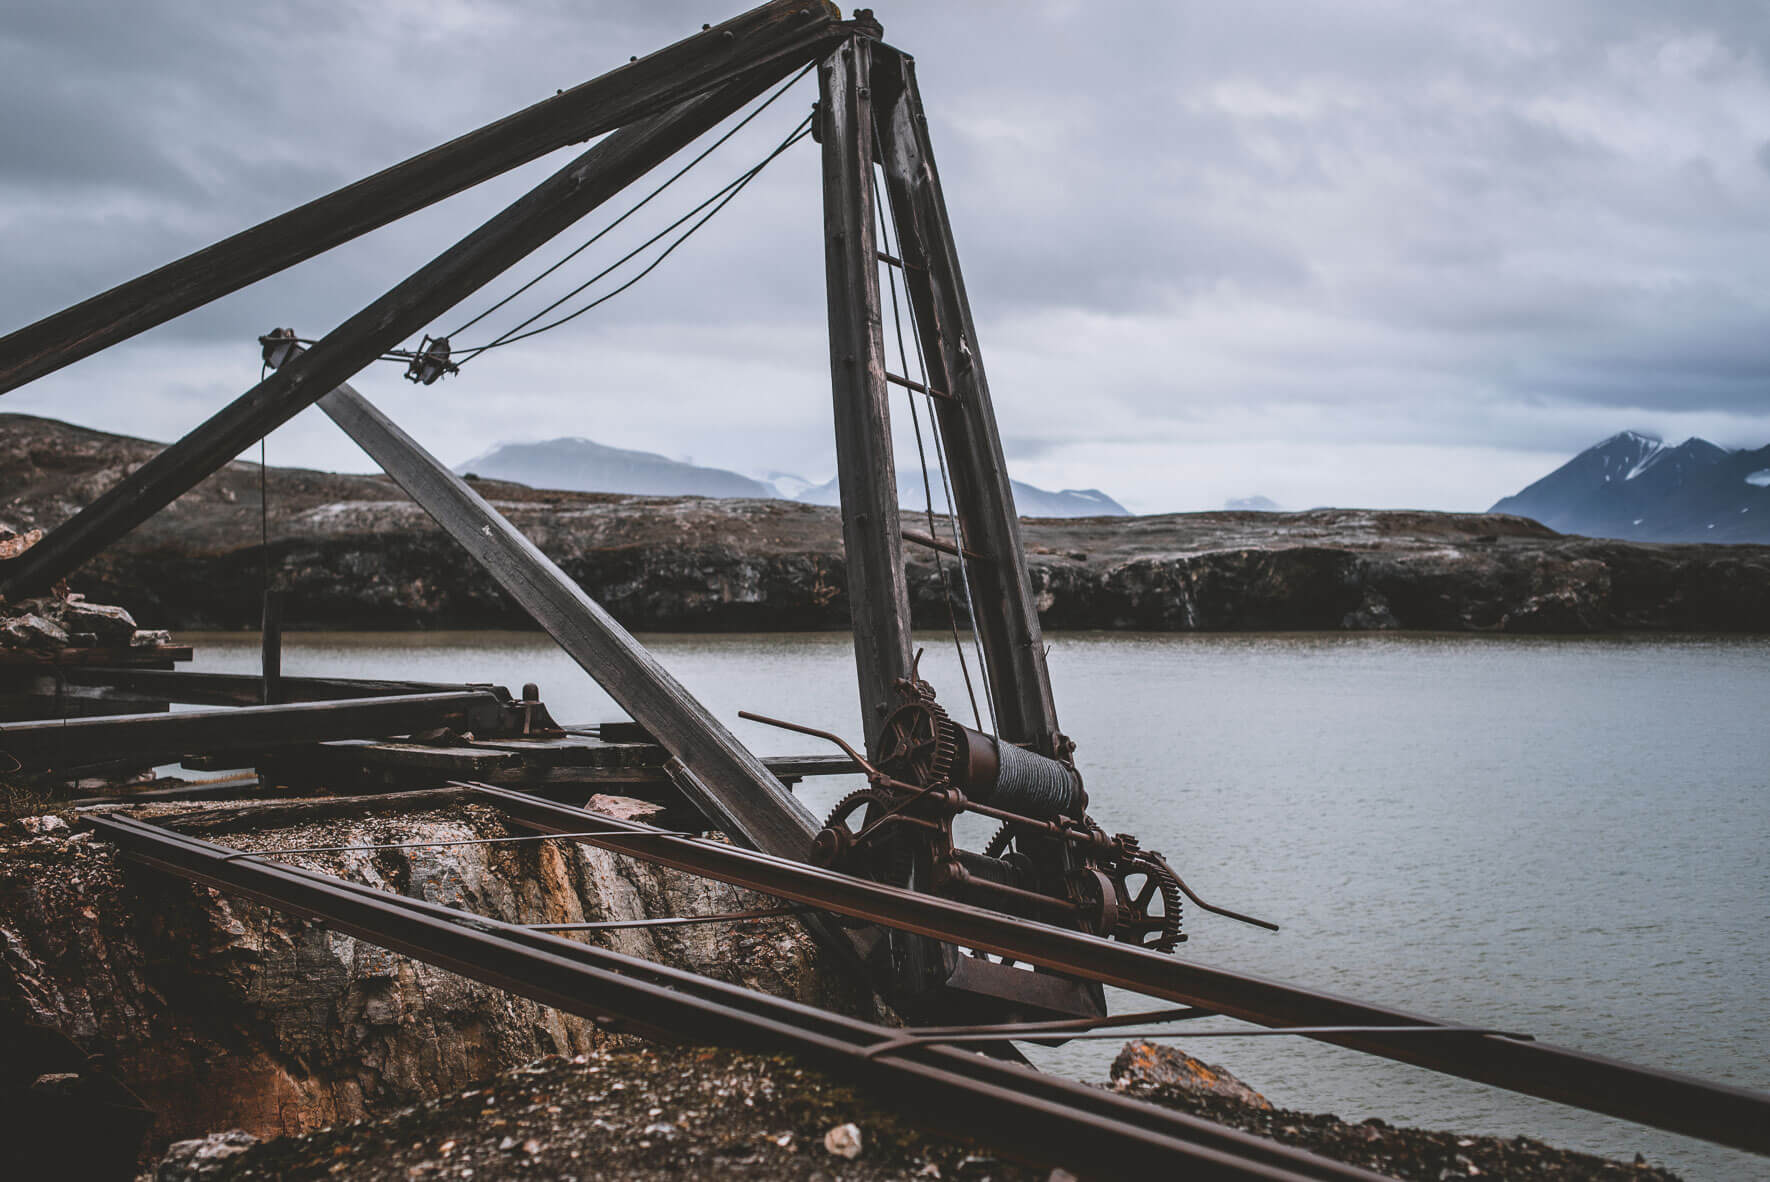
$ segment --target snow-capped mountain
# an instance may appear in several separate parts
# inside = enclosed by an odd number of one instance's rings
[[[784,499],[826,505],[840,503],[835,479],[818,485],[787,472],[771,471],[761,480],[730,471],[694,465],[653,453],[609,447],[581,437],[564,437],[533,443],[504,443],[457,467],[456,472],[543,488],[659,496],[699,495],[712,497]],[[1094,489],[1052,492],[1014,480],[1013,489],[1018,511],[1028,517],[1128,516],[1128,511],[1106,494]],[[900,472],[899,489],[906,508],[923,509],[924,501],[920,473]],[[937,484],[935,491],[937,510],[945,503]]]
[[[1037,518],[1067,518],[1129,515],[1129,511],[1108,495],[1096,489],[1067,489],[1054,492],[1011,479],[1016,511],[1023,516]],[[927,503],[920,471],[900,470],[897,475],[897,485],[901,509],[922,513]],[[793,499],[815,504],[836,505],[841,502],[836,478],[807,489]],[[944,515],[946,501],[935,473],[931,486],[937,515]]]
[[[1754,450],[1731,450],[1694,437],[1674,446],[1650,435],[1627,431],[1603,440],[1513,496],[1502,499],[1490,511],[1529,516],[1561,532],[1641,541],[1770,543],[1770,446]]]
[[[665,496],[678,495],[777,498],[775,487],[726,470],[702,467],[653,453],[615,448],[574,436],[533,443],[506,443],[456,468],[457,472],[519,483],[539,488]]]

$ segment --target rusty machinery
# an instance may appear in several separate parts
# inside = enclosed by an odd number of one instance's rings
[[[864,772],[869,784],[839,800],[814,840],[808,861],[822,867],[1104,937],[1165,954],[1187,939],[1182,927],[1183,899],[1190,898],[1199,908],[1273,930],[1275,925],[1207,903],[1191,891],[1159,851],[1145,849],[1133,834],[1109,834],[1087,814],[1088,795],[1065,742],[1061,758],[1048,757],[955,721],[939,703],[931,685],[913,673],[896,685],[900,703],[884,720],[870,760],[834,733],[744,711],[750,720],[824,738],[841,746]],[[1003,976],[996,973],[990,990],[974,973],[960,970],[959,954],[985,960],[985,954],[935,945],[912,933],[888,931],[875,952],[900,999],[911,1003],[961,992],[1002,993]],[[967,813],[992,820],[998,826],[981,851],[962,848],[955,836],[955,822]],[[1023,989],[1018,999],[1026,1008],[1064,1008],[1086,999],[1049,990]],[[1014,967],[1009,958],[992,957],[991,966]]]

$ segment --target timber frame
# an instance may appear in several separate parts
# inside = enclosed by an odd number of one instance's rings
[[[866,9],[847,20],[822,0],[775,0],[0,338],[1,394],[562,146],[610,134],[309,347],[266,337],[267,377],[0,568],[0,592],[14,597],[46,590],[307,406],[318,404],[670,754],[664,773],[702,814],[738,841],[774,856],[805,858],[818,824],[775,774],[683,688],[641,644],[487,502],[348,384],[359,372],[792,73],[815,63],[820,91],[813,136],[821,143],[833,412],[863,733],[870,748],[913,663],[903,539],[951,550],[963,565],[999,738],[1066,761],[1071,748],[1058,729],[1013,498],[910,58],[881,42],[882,30]],[[262,704],[237,712],[236,743],[283,734],[340,740],[371,733],[378,718],[459,723],[464,704],[493,708],[457,686],[420,701],[280,703],[275,594],[267,594]],[[955,543],[925,538],[902,529],[891,443],[888,381],[931,389],[954,495]],[[899,985],[925,996],[928,964],[936,965],[935,990],[1000,1001],[1037,995],[1039,1008],[1081,1014],[1104,1012],[1100,989],[997,966],[918,936],[908,938],[913,966],[884,970]],[[921,385],[887,371],[880,292],[876,164],[883,179],[906,292],[930,378]],[[113,756],[199,747],[193,736],[222,736],[230,711],[179,722],[155,714],[82,722]],[[41,763],[53,739],[0,726]],[[848,952],[850,938],[819,932]]]
[[[61,719],[0,723],[0,746],[23,770],[65,772],[180,756],[267,751],[308,778],[358,774],[373,752],[424,783],[411,797],[492,804],[516,824],[799,902],[815,936],[927,1011],[980,1016],[1062,1015],[1055,1023],[887,1030],[527,929],[284,866],[115,813],[86,819],[139,862],[335,924],[342,930],[621,1028],[761,1047],[784,1046],[1032,1160],[1242,1178],[1337,1178],[1369,1175],[1117,1096],[939,1045],[969,1041],[1012,1055],[1011,1039],[1077,1034],[1105,1012],[1103,984],[1190,1007],[1161,1020],[1220,1015],[1758,1152],[1770,1154],[1770,1095],[1574,1052],[1500,1030],[1455,1025],[1185,961],[1092,934],[806,864],[816,824],[785,781],[854,770],[848,758],[757,758],[538,547],[347,383],[354,375],[796,70],[818,68],[831,387],[862,722],[869,748],[914,665],[902,545],[905,539],[957,557],[969,590],[996,740],[1068,764],[1073,747],[1058,728],[1037,614],[984,367],[910,57],[881,42],[882,30],[864,9],[848,22],[826,0],[776,0],[0,338],[0,394],[541,155],[608,132],[602,140],[308,348],[283,330],[263,338],[270,375],[21,554],[0,562],[0,594],[44,591],[305,407],[318,403],[633,719],[569,732],[552,723],[532,686],[517,700],[497,687],[281,676],[272,595],[266,594],[263,678],[173,671],[178,648],[80,652],[13,671],[29,698],[53,693]],[[894,383],[928,396],[954,499],[951,540],[901,528],[887,393]],[[748,851],[551,802],[536,789],[566,783],[662,783]],[[879,263],[900,271],[924,374],[920,381],[886,368]],[[600,745],[644,750],[631,764],[533,771],[534,763]],[[471,730],[483,741],[463,746],[362,745],[373,736],[432,728]],[[173,701],[228,708],[178,713],[114,713]],[[256,816],[313,803],[282,801],[246,806]],[[958,953],[961,947],[1012,959],[1026,969]],[[444,768],[477,781],[437,789]],[[888,225],[899,254],[880,251],[880,225]],[[336,796],[324,808],[364,808]]]

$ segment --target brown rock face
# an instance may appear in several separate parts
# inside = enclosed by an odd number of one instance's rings
[[[612,1040],[592,1024],[252,903],[125,863],[105,844],[61,828],[20,838],[20,828],[0,849],[0,1022],[59,1028],[160,1115],[155,1134],[164,1141],[232,1127],[269,1137],[352,1120],[459,1088],[544,1054],[579,1054]],[[768,905],[757,895],[557,840],[290,855],[285,861],[511,922],[558,923],[736,910]],[[838,979],[794,920],[772,919],[751,923],[597,933],[614,949],[813,1003],[865,1012],[870,1003]],[[448,841],[508,835],[494,813],[476,806],[363,817],[270,831],[199,834],[209,840],[251,849]],[[186,812],[178,823],[200,828],[201,812]]]
[[[1641,544],[1561,535],[1528,519],[1507,515],[1325,509],[1301,513],[1224,512],[1025,522],[1022,535],[1044,626],[1172,631],[1401,629],[1577,633],[1617,630],[1770,631],[1770,546]],[[628,628],[689,631],[845,629],[850,623],[839,511],[792,501],[645,497],[542,490],[479,480],[474,485]],[[289,628],[526,627],[528,620],[399,490],[384,479],[275,468],[269,474],[270,563],[288,593]],[[258,468],[238,463],[226,467],[77,572],[73,583],[158,625],[180,628],[256,626],[261,574]],[[77,511],[159,446],[29,416],[0,414],[0,529],[51,528]],[[906,555],[913,615],[920,627],[945,627],[958,580],[942,581],[929,552],[911,545]]]

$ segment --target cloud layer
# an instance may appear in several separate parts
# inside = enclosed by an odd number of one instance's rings
[[[1258,492],[1294,507],[1328,503],[1483,508],[1594,439],[1626,426],[1753,446],[1770,439],[1770,12],[1759,3],[1556,2],[1114,5],[880,3],[888,40],[914,53],[1014,473],[1043,486],[1100,486],[1139,511],[1202,508]],[[305,3],[225,7],[161,0],[134,6],[13,5],[0,37],[0,230],[2,332],[726,16],[678,3]],[[460,377],[418,391],[381,365],[358,382],[450,462],[502,440],[574,434],[749,471],[783,467],[820,480],[831,470],[816,147],[806,142],[781,159],[650,278],[567,327],[474,361]],[[568,158],[562,155],[501,179],[10,395],[5,406],[165,439],[189,428],[257,378],[255,335],[281,323],[318,336]],[[629,224],[462,339],[509,326],[677,217],[778,143],[815,97],[809,80]],[[361,468],[366,462],[312,411],[272,437],[273,462]],[[607,221],[594,217],[435,327],[447,331]]]

